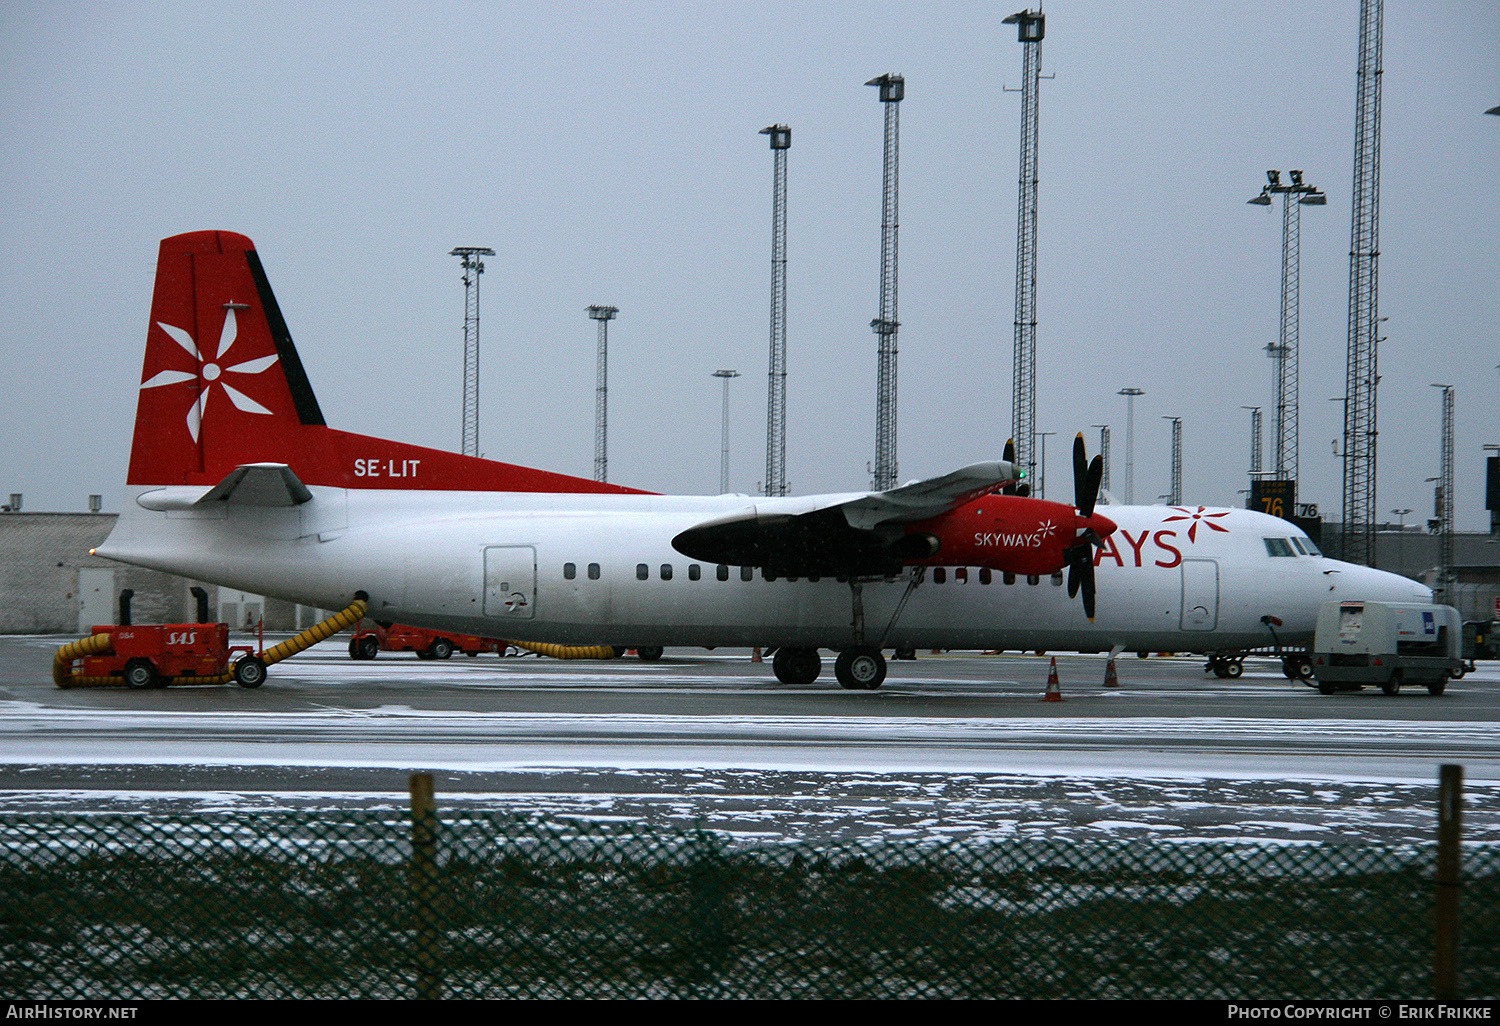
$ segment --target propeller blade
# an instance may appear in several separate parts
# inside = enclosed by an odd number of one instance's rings
[[[1095,617],[1096,597],[1094,558],[1091,547],[1086,544],[1070,548],[1066,554],[1068,561],[1068,593],[1070,600],[1082,593],[1084,610],[1091,623]]]
[[[1003,460],[1008,463],[1014,464],[1016,457],[1016,451],[1014,439],[1012,438],[1007,440],[1003,449]],[[1004,486],[1001,490],[1001,493],[1007,495],[1014,495],[1018,494],[1018,488],[1017,484],[1013,483]]]
[[[1096,455],[1088,467],[1086,478],[1077,506],[1081,515],[1086,518],[1093,514],[1098,497],[1102,480],[1103,468],[1102,455]]]
[[[1084,505],[1084,500],[1087,490],[1087,479],[1088,467],[1083,436],[1081,432],[1075,436],[1072,455],[1074,483],[1075,506],[1081,510]]]

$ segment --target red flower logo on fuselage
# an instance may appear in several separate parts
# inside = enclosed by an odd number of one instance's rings
[[[1192,521],[1187,532],[1190,542],[1196,542],[1196,531],[1200,523],[1206,527],[1222,533],[1229,533],[1228,529],[1214,522],[1214,518],[1225,517],[1231,511],[1225,510],[1210,513],[1204,506],[1200,506],[1194,511],[1178,507],[1171,507],[1182,515],[1164,518],[1164,523],[1188,520]]]

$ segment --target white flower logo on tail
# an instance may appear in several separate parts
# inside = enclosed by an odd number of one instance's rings
[[[253,359],[230,366],[224,366],[225,355],[237,338],[236,310],[249,308],[244,304],[228,303],[225,307],[226,314],[215,356],[211,360],[205,359],[190,334],[183,329],[157,321],[159,327],[195,361],[195,371],[163,370],[143,383],[142,389],[174,384],[202,379],[203,386],[186,413],[186,424],[191,437],[196,443],[210,393],[218,386],[235,407],[243,412],[270,415],[271,411],[228,383],[224,376],[260,374],[271,367],[279,357],[275,354]]]

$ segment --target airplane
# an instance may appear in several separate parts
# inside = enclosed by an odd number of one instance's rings
[[[1305,534],[1285,520],[1247,510],[1162,506],[1097,508],[1102,461],[1085,462],[1081,436],[1074,446],[1074,505],[1034,499],[1012,459],[983,463],[888,490],[793,497],[672,496],[345,432],[327,426],[253,243],[235,232],[201,230],[161,242],[123,511],[98,556],[317,607],[336,609],[363,595],[375,620],[544,644],[616,645],[658,655],[661,646],[759,646],[774,652],[773,672],[784,684],[809,685],[823,673],[822,649],[836,650],[835,677],[845,689],[874,690],[887,676],[884,650],[916,648],[1232,652],[1270,645],[1307,647],[1320,603],[1331,598],[1431,602],[1431,591],[1406,578],[1322,557]]]

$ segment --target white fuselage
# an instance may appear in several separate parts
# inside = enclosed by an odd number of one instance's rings
[[[213,509],[147,510],[134,502],[97,554],[212,583],[325,608],[340,608],[359,590],[368,593],[372,618],[520,641],[638,646],[799,646],[836,648],[856,643],[851,587],[834,579],[767,580],[760,572],[693,562],[671,548],[670,539],[695,524],[757,506],[766,511],[807,509],[811,500],[726,496],[598,495],[314,488],[312,501],[284,509],[222,504]],[[1091,624],[1058,576],[1007,583],[1001,572],[931,566],[908,596],[908,577],[862,584],[866,643],[883,646],[997,649],[1222,651],[1310,642],[1320,604],[1333,598],[1430,603],[1430,590],[1408,579],[1322,557],[1288,521],[1245,510],[1104,506],[1119,528],[1096,555],[1098,610]],[[1279,620],[1274,638],[1263,617]]]

